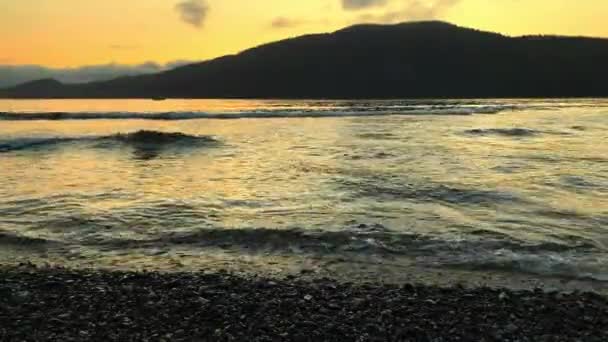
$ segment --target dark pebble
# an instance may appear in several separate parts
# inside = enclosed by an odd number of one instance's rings
[[[26,267],[0,269],[0,341],[437,341],[608,341],[608,298],[592,293],[578,293],[563,295],[538,291],[514,291],[485,288],[466,289],[462,287],[444,288],[406,284],[402,285],[342,283],[328,279],[308,281],[291,276],[283,280],[251,279],[220,273],[177,274],[92,271],[73,271],[61,269],[34,269]]]

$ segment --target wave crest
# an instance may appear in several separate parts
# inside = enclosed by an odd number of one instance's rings
[[[539,135],[541,132],[535,130],[524,128],[493,128],[489,129],[473,129],[465,131],[466,134],[473,135],[483,136],[490,135],[494,135],[514,137],[530,137]]]
[[[167,144],[189,142],[193,143],[198,142],[217,142],[214,138],[207,136],[200,136],[190,135],[179,132],[165,132],[146,130],[141,130],[130,133],[120,133],[107,137],[100,138],[100,140],[113,140],[128,143],[139,143],[162,144]]]
[[[519,241],[497,233],[491,238],[486,237],[478,239],[466,240],[391,231],[380,225],[361,225],[334,232],[297,229],[229,229],[213,228],[184,233],[171,232],[152,239],[137,240],[112,238],[102,241],[96,240],[84,241],[84,245],[105,250],[128,250],[140,252],[145,254],[149,251],[170,250],[178,245],[182,248],[216,248],[244,253],[287,254],[308,254],[330,258],[347,256],[356,259],[360,257],[373,256],[391,259],[400,257],[413,258],[420,265],[431,267],[449,267],[480,270],[494,270],[578,279],[591,279],[608,281],[608,274],[603,257],[603,251],[588,241],[579,241],[573,244],[552,243],[548,242],[536,244]]]
[[[214,144],[218,142],[215,138],[208,136],[202,136],[192,135],[176,132],[166,132],[146,130],[141,130],[135,132],[125,133],[121,133],[105,136],[62,137],[51,137],[35,138],[29,137],[8,139],[0,142],[0,152],[7,152],[36,149],[41,150],[59,145],[74,144],[99,143],[93,147],[110,147],[115,145],[107,143],[117,143],[131,145],[166,146],[176,145],[197,147]]]

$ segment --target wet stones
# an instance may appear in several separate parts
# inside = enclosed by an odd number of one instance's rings
[[[592,293],[557,294],[538,291],[514,291],[492,289],[438,288],[433,286],[342,283],[329,279],[305,280],[294,277],[279,279],[244,278],[224,273],[175,274],[91,271],[72,271],[61,269],[26,270],[16,268],[0,270],[0,341],[123,341],[127,340],[150,341],[446,341],[608,341],[608,298]]]

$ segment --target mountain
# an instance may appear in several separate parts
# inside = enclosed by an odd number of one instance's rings
[[[555,97],[608,96],[608,39],[550,36],[534,36],[512,37],[460,27],[444,22],[429,21],[404,23],[393,25],[358,25],[327,34],[313,34],[267,44],[232,55],[155,74],[119,78],[109,81],[80,84],[64,84],[51,80],[36,81],[0,91],[0,97],[31,98],[330,98],[507,97]]]

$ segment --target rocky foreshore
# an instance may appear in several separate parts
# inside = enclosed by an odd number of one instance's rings
[[[343,283],[329,279],[305,280],[294,277],[279,279],[248,278],[224,273],[150,273],[140,272],[80,271],[61,269],[43,269],[22,266],[0,268],[0,341],[586,341],[608,341],[608,298],[594,293],[549,293],[541,291],[516,291],[486,288],[467,289],[462,287],[444,288],[409,284],[397,285],[365,283]]]

